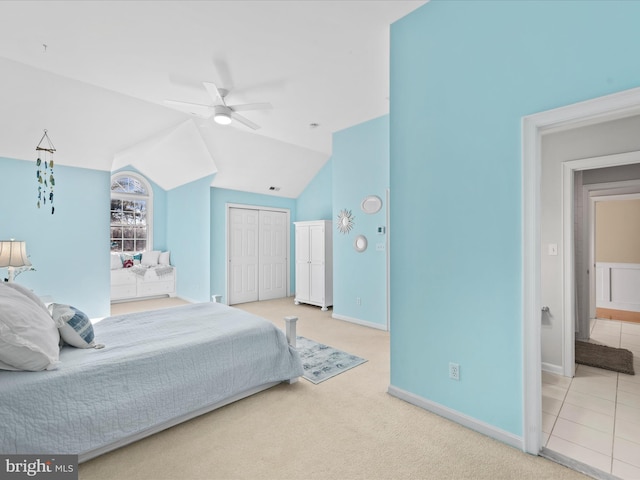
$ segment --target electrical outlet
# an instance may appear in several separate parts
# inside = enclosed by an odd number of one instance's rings
[[[460,368],[459,364],[455,363],[449,363],[449,378],[455,380],[459,381],[460,379]]]
[[[360,297],[356,297],[356,302],[359,307],[361,304],[361,299]]]

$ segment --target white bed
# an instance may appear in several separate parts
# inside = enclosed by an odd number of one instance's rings
[[[252,314],[218,303],[203,303],[107,318],[94,325],[95,342],[105,345],[102,349],[61,347],[58,369],[32,372],[0,370],[0,453],[78,454],[81,462],[284,381],[295,381],[303,372],[296,349],[288,343],[286,334],[270,322]],[[288,317],[289,337],[295,339],[295,317]]]

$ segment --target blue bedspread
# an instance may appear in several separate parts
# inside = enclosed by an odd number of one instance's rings
[[[110,317],[94,325],[96,342],[106,345],[104,349],[80,349],[64,346],[60,355],[61,365],[58,370],[37,372],[0,371],[0,453],[80,454],[99,448],[266,383],[291,379],[302,375],[302,367],[297,352],[287,344],[284,333],[270,322],[246,312],[217,303],[203,303],[170,308],[162,310]]]

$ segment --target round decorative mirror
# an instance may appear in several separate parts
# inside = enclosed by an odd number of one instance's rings
[[[382,205],[382,201],[379,196],[373,195],[369,195],[363,199],[361,203],[361,207],[362,211],[368,214],[372,214],[376,213],[381,209]]]
[[[354,247],[357,252],[363,252],[367,249],[368,243],[367,238],[363,235],[358,235],[355,239],[354,243]]]
[[[341,233],[346,234],[350,232],[354,225],[354,218],[355,218],[352,214],[350,210],[342,209],[338,215],[337,220],[337,225],[336,223],[337,228]]]

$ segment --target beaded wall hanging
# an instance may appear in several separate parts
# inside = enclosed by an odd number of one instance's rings
[[[46,206],[48,201],[51,208],[51,214],[53,215],[55,211],[54,204],[54,188],[55,184],[53,155],[56,150],[48,136],[46,128],[42,137],[36,148],[38,155],[36,162],[37,168],[38,195],[37,206],[39,208]]]

